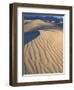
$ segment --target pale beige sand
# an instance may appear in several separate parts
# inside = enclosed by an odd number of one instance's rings
[[[24,32],[25,32],[31,31],[31,29],[42,26],[47,25],[54,27],[55,26],[51,23],[44,22],[43,20],[37,19],[38,20],[33,20],[27,24],[24,24]]]
[[[25,73],[30,74],[36,74],[40,73],[38,74],[45,73],[62,73],[63,71],[63,32],[60,30],[56,30],[52,29],[54,30],[48,30],[50,31],[44,30],[38,30],[40,31],[40,35],[36,38],[24,46],[24,61],[25,69]]]

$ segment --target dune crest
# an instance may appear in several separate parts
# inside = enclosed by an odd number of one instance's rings
[[[37,19],[38,20],[33,20],[29,22],[26,24],[24,24],[24,32],[26,32],[30,31],[35,30],[35,29],[43,26],[43,27],[47,26],[45,27],[53,27],[51,28],[55,27],[55,25],[51,23],[45,22],[43,20]]]

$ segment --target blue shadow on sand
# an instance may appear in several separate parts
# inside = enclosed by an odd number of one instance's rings
[[[30,42],[41,34],[40,33],[39,31],[30,31],[28,32],[24,32],[24,45]]]

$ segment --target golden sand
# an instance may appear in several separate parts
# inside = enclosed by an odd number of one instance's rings
[[[48,73],[62,73],[63,71],[63,32],[60,30],[53,30],[55,29],[51,30],[47,31],[49,30],[39,30],[40,34],[38,37],[34,39],[30,42],[24,46],[24,57],[25,73],[28,74],[38,74],[45,73],[43,74]]]

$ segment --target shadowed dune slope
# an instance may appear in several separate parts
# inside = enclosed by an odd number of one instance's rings
[[[24,50],[24,57],[25,73],[28,74],[34,74],[49,73],[62,73],[63,71],[63,32],[60,30],[55,29],[51,30],[50,29],[48,30],[39,30],[40,34],[40,35],[31,41],[26,44],[25,43]]]

